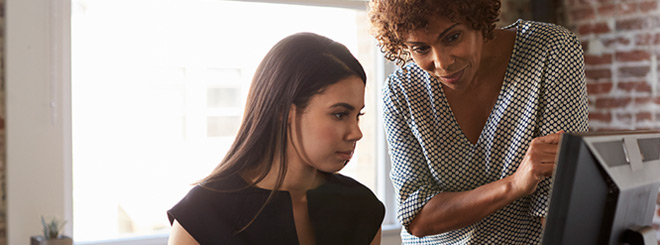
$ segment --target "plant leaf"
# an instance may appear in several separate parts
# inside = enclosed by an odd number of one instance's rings
[[[48,239],[48,226],[47,226],[43,216],[41,216],[41,220],[43,228],[43,232],[45,240],[46,239]]]

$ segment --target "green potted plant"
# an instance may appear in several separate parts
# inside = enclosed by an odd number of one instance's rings
[[[73,245],[73,240],[69,237],[60,234],[63,227],[66,221],[59,221],[59,219],[53,216],[50,220],[46,221],[43,216],[41,216],[42,230],[43,236],[31,236],[31,245]]]

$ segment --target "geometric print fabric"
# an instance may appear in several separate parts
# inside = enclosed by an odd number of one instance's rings
[[[403,244],[539,244],[542,233],[540,218],[546,216],[552,179],[542,180],[535,193],[515,201],[478,222],[463,228],[448,232],[419,238],[407,233],[407,226],[426,203],[438,193],[467,191],[513,174],[519,165],[532,139],[562,130],[569,132],[587,132],[587,99],[582,48],[576,36],[564,28],[553,24],[519,20],[506,28],[516,28],[516,39],[498,98],[476,143],[472,144],[464,135],[455,119],[443,92],[440,83],[412,62],[390,75],[383,90],[384,120],[392,165],[390,176],[395,188],[397,199],[397,218],[406,229],[402,229]]]

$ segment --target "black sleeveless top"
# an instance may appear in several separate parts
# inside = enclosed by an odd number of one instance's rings
[[[271,191],[254,187],[238,191],[220,192],[212,190],[234,190],[248,185],[241,177],[236,176],[206,184],[205,188],[197,185],[177,204],[167,212],[171,224],[176,219],[196,241],[202,244],[299,244],[294,222],[291,199],[287,191],[279,191],[249,227],[240,233],[235,233],[251,220],[264,203]],[[383,205],[368,188],[351,178],[338,174],[327,174],[327,181],[317,188],[307,192],[308,210],[317,244],[370,244],[381,226],[385,210]]]

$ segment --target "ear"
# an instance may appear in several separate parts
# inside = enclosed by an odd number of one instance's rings
[[[290,124],[296,117],[297,108],[295,104],[291,104],[289,111],[287,120],[287,124]]]

